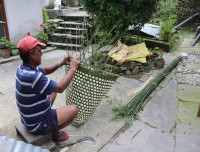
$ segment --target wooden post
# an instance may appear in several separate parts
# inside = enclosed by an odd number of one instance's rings
[[[197,113],[197,117],[200,117],[200,103],[199,105],[198,112]]]

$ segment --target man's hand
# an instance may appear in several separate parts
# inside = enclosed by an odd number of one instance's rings
[[[61,63],[61,67],[63,65],[69,65],[70,63],[70,58],[69,54],[66,54],[63,59],[60,63]]]
[[[71,67],[70,70],[75,71],[77,70],[80,64],[80,60],[77,58],[73,58],[71,64],[70,63]]]

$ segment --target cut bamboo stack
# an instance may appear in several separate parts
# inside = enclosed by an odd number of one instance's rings
[[[143,89],[139,92],[131,99],[130,100],[124,107],[121,107],[113,109],[117,114],[116,113],[116,118],[124,117],[127,116],[131,116],[135,117],[137,113],[138,113],[142,106],[145,102],[145,101],[158,85],[172,69],[175,68],[181,59],[181,58],[182,57],[178,56],[169,64],[163,69],[151,80],[147,83]]]

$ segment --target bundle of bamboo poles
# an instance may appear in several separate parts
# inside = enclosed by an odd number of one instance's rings
[[[158,85],[171,70],[176,67],[179,62],[182,59],[180,58],[182,57],[178,56],[169,64],[163,69],[152,79],[147,83],[143,89],[139,92],[131,99],[130,100],[125,106],[112,109],[118,114],[116,114],[116,118],[124,117],[127,116],[131,116],[135,117],[137,113],[138,113],[142,106],[145,102],[145,101]]]

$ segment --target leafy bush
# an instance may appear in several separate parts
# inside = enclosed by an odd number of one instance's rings
[[[172,0],[160,0],[156,10],[157,10],[155,14],[153,15],[153,19],[150,21],[155,24],[159,24],[161,25],[161,29],[159,35],[160,39],[165,41],[169,42],[172,36],[172,30],[177,20],[176,11],[176,5],[177,7],[176,1]]]
[[[44,43],[47,44],[48,40],[48,35],[42,31],[41,31],[36,35],[36,39],[39,40],[39,41]]]
[[[11,43],[10,46],[11,49],[17,49],[17,43]]]
[[[169,41],[171,37],[171,30],[173,29],[174,25],[174,20],[170,19],[168,20],[162,21],[161,24],[161,29],[159,35],[160,39],[165,41],[169,42]]]
[[[157,0],[144,0],[140,1],[136,0],[112,0],[107,1],[103,0],[80,0],[80,2],[84,7],[88,13],[89,13],[94,17],[96,25],[99,29],[101,31],[107,32],[111,30],[114,26],[115,28],[112,34],[114,34],[118,33],[122,35],[129,31],[128,30],[128,26],[131,25],[137,25],[137,29],[141,28],[141,27],[144,23],[148,22],[151,17],[152,13],[156,10],[155,9],[157,2]]]
[[[0,40],[0,48],[3,49],[10,48],[11,44],[12,43],[5,38],[7,37],[2,37]]]
[[[175,16],[176,12],[176,4],[174,0],[164,0],[160,1],[160,11],[157,12],[160,14],[160,18],[163,20],[167,20],[168,18],[175,19],[176,19],[176,14]]]
[[[43,27],[44,29],[45,24],[40,24],[41,29],[39,33],[35,36],[34,37],[41,42],[45,43],[46,45],[48,41],[48,35],[45,33]]]
[[[47,13],[45,8],[42,9],[43,19],[43,23],[47,23],[49,19],[49,17]]]

